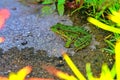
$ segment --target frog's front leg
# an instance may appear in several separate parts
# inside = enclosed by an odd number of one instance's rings
[[[71,43],[72,43],[72,39],[70,38],[68,38],[65,44],[66,49],[67,48],[70,47]]]

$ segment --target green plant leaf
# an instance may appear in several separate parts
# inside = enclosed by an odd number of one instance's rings
[[[44,0],[42,4],[50,4],[55,2],[55,0]]]
[[[58,4],[63,4],[64,5],[65,4],[65,0],[58,0]]]
[[[57,7],[58,12],[61,17],[64,13],[64,4],[58,4]]]
[[[65,0],[58,0],[57,9],[60,16],[62,16],[64,13],[64,8]]]
[[[86,66],[86,72],[88,79],[89,80],[93,79],[93,75],[90,65],[90,63],[87,63]]]

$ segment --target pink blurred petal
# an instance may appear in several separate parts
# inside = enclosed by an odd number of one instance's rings
[[[6,40],[5,39],[4,37],[0,37],[0,43],[2,43]]]
[[[0,9],[0,16],[3,16],[4,19],[8,19],[10,15],[10,13],[8,9]]]
[[[0,29],[2,29],[5,23],[5,21],[8,17],[9,19],[10,13],[8,9],[0,9]]]
[[[5,21],[4,17],[3,19],[1,15],[0,17],[0,30],[3,28]]]

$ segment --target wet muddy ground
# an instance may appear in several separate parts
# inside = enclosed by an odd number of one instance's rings
[[[35,48],[25,48],[21,50],[20,50],[15,47],[11,49],[10,49],[4,53],[2,53],[2,48],[0,51],[0,75],[3,75],[8,76],[8,73],[12,71],[16,72],[17,71],[23,67],[29,65],[33,67],[33,71],[32,72],[29,76],[30,77],[35,77],[50,78],[54,78],[59,80],[59,79],[50,74],[42,68],[42,65],[45,64],[54,66],[59,69],[70,74],[74,74],[72,72],[64,60],[60,57],[50,57],[48,56],[46,51],[42,50],[35,51],[37,52],[35,54],[34,49]],[[105,36],[104,35],[106,32],[102,30],[96,28],[97,27],[92,27],[94,31],[94,29],[96,30],[91,34],[95,33],[96,37],[96,39],[101,43],[95,47],[97,48],[93,50],[92,50],[88,47],[85,48],[76,53],[72,56],[70,56],[73,61],[82,73],[86,76],[85,65],[87,62],[91,63],[91,66],[94,76],[100,76],[101,68],[101,67],[103,63],[107,63],[109,66],[111,68],[114,62],[114,56],[109,55],[108,53],[102,52],[102,47],[103,49],[106,45],[103,40]]]
[[[28,47],[21,49],[21,50],[16,47],[14,47],[4,52],[2,51],[4,50],[0,49],[0,75],[8,76],[9,72],[13,71],[14,72],[15,72],[24,67],[28,65],[32,66],[33,67],[33,71],[32,72],[28,77],[34,77],[51,78],[55,78],[56,80],[59,78],[57,78],[52,75],[51,75],[41,67],[43,66],[41,65],[45,64],[54,66],[59,69],[70,74],[74,74],[72,72],[66,63],[61,57],[57,57],[53,56],[49,57],[47,51],[40,49],[35,52],[35,49],[32,47]],[[85,20],[83,15],[76,15],[72,17],[71,16],[71,21],[72,19],[74,25],[80,25],[80,26],[84,24],[87,25],[91,26],[89,27],[92,35],[93,35],[93,39],[90,45],[90,46],[87,47],[79,51],[73,55],[69,55],[80,71],[86,76],[85,66],[87,62],[91,63],[91,66],[94,76],[100,76],[101,68],[101,67],[103,63],[107,63],[109,66],[111,68],[114,62],[114,56],[109,55],[109,54],[105,52],[104,53],[102,49],[107,46],[105,42],[104,43],[104,39],[108,34],[109,36],[109,33],[100,29],[99,29],[92,25],[87,22],[85,22],[83,21]],[[59,52],[60,54],[62,53],[60,52]],[[86,24],[84,23],[88,23]]]

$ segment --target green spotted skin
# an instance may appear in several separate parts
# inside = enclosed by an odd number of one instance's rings
[[[89,45],[92,39],[92,37],[88,30],[84,29],[83,27],[75,26],[71,26],[58,23],[55,25],[54,25],[50,28],[52,32],[53,31],[55,33],[60,35],[62,39],[64,39],[66,43],[65,42],[65,47],[70,48],[68,47],[72,47],[76,50],[74,51],[78,51],[83,48]]]

